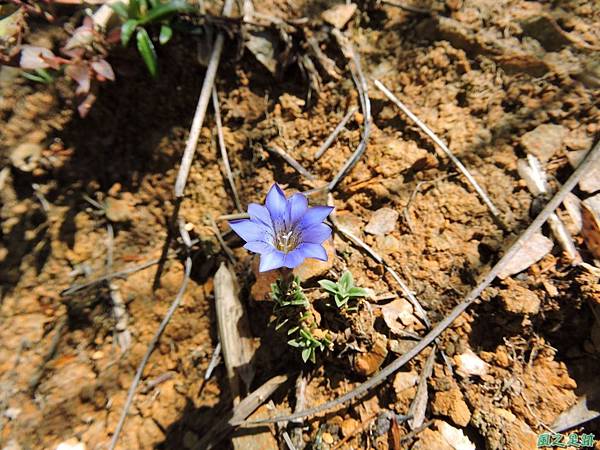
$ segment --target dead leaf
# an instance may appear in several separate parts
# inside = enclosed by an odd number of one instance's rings
[[[384,321],[392,333],[402,335],[407,329],[411,329],[414,324],[418,323],[418,319],[414,316],[412,306],[406,299],[395,299],[395,300],[381,308]]]
[[[581,205],[582,217],[582,233],[587,247],[596,259],[600,259],[600,194],[583,201]]]
[[[538,232],[533,235],[530,240],[525,243],[499,273],[498,278],[503,279],[514,274],[522,272],[541,259],[553,249],[553,241],[544,236],[542,233]]]

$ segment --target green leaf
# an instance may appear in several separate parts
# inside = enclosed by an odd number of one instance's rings
[[[369,294],[367,290],[363,288],[355,287],[353,287],[348,290],[347,295],[350,297],[367,297]]]
[[[292,328],[288,331],[288,333],[286,334],[290,335],[296,332],[300,327],[298,326],[296,326]]]
[[[348,301],[348,298],[339,294],[334,296],[334,299],[337,307],[340,308],[346,305]]]
[[[295,347],[301,347],[301,343],[296,339],[292,339],[294,340],[290,340],[286,343],[288,343],[288,345]]]
[[[354,285],[353,278],[351,272],[347,271],[341,276],[341,277],[338,283],[342,288],[344,292],[348,291]]]
[[[48,82],[44,77],[38,74],[31,73],[23,71],[21,74],[24,78],[28,79],[28,80],[40,83],[47,84]]]
[[[141,19],[140,23],[145,24],[151,22],[159,21],[173,14],[182,12],[191,11],[194,9],[183,0],[174,0],[170,2],[165,4],[160,4],[153,8]]]
[[[121,28],[121,41],[123,46],[127,46],[130,40],[133,33],[138,25],[138,21],[134,19],[130,19],[123,24]]]
[[[140,13],[140,5],[138,0],[129,0],[128,9],[128,17],[133,18],[139,18],[141,14]]]
[[[110,4],[110,6],[117,15],[124,21],[128,20],[129,16],[128,9],[127,5],[121,1],[119,1],[112,4]]]
[[[144,61],[152,77],[156,77],[157,73],[157,57],[154,46],[147,32],[144,28],[139,28],[136,35],[137,45],[138,50]]]
[[[173,34],[173,32],[172,28],[168,25],[162,25],[160,30],[159,41],[161,45],[163,45],[167,43],[171,38]]]
[[[314,355],[314,353],[312,349],[311,348],[307,348],[303,350],[301,356],[302,354],[302,359],[305,363],[311,358],[311,354]]]
[[[318,282],[322,289],[332,294],[336,294],[337,293],[339,288],[337,284],[329,280],[320,280]]]

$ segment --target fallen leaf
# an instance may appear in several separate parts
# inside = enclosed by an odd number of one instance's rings
[[[344,27],[354,14],[357,8],[356,4],[351,3],[349,4],[339,4],[325,11],[321,14],[321,18],[326,22],[338,29],[342,29]]]
[[[582,233],[587,247],[596,259],[600,259],[600,194],[583,201],[581,205],[582,217]]]
[[[503,279],[514,274],[522,272],[541,259],[553,249],[553,241],[544,236],[542,233],[538,232],[533,235],[530,240],[523,245],[506,265],[498,274],[499,279]]]
[[[395,300],[381,308],[382,314],[384,321],[392,333],[399,334],[403,334],[402,332],[412,327],[413,324],[418,323],[418,319],[413,315],[413,306],[406,300],[401,298]]]

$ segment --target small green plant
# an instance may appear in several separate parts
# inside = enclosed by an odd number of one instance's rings
[[[295,334],[298,336],[288,341],[288,345],[301,349],[301,356],[303,361],[306,362],[309,360],[314,363],[316,362],[316,350],[322,351],[332,342],[325,336],[319,338],[314,335],[309,328],[306,328],[303,323],[302,325],[293,328],[288,331],[288,335]]]
[[[31,72],[22,71],[22,76],[27,79],[32,81],[44,84],[52,84],[55,80],[55,76],[46,69],[38,68]]]
[[[158,64],[155,48],[146,27],[153,24],[160,24],[159,43],[164,46],[171,38],[173,33],[170,23],[173,16],[178,13],[190,12],[194,9],[183,0],[169,0],[165,2],[158,0],[130,0],[128,5],[120,1],[110,5],[123,21],[121,28],[121,42],[124,47],[128,45],[134,33],[136,34],[136,42],[137,48],[150,74],[155,77],[158,71]]]
[[[349,300],[352,298],[361,297],[367,297],[369,294],[366,289],[355,286],[352,275],[349,271],[345,271],[341,276],[337,283],[329,280],[320,280],[319,283],[323,290],[331,294],[333,297],[337,308],[346,308]]]
[[[296,276],[294,276],[290,283],[281,278],[271,285],[271,298],[276,303],[276,307],[302,306],[306,307],[308,305],[308,301],[300,285],[300,279]]]

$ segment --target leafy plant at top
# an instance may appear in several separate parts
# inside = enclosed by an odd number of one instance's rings
[[[308,301],[300,285],[300,280],[296,275],[291,282],[292,283],[284,282],[281,278],[271,285],[271,297],[276,304],[277,307],[300,306],[306,307],[308,305]]]
[[[337,283],[329,280],[320,280],[319,283],[323,290],[329,293],[333,296],[335,303],[338,308],[346,308],[348,301],[352,298],[361,297],[365,297],[369,295],[368,291],[366,289],[354,286],[354,281],[352,275],[349,271],[346,271],[340,278]]]
[[[297,333],[297,337],[288,341],[288,345],[301,349],[301,356],[303,361],[306,362],[309,360],[314,363],[316,362],[316,350],[324,351],[325,347],[331,344],[331,341],[325,336],[318,338],[307,328],[303,325],[289,329],[288,335]]]
[[[129,0],[128,6],[121,1],[111,4],[112,8],[123,21],[121,28],[121,42],[123,46],[127,46],[135,32],[137,48],[149,72],[154,78],[157,74],[158,66],[155,48],[146,27],[153,24],[160,24],[159,42],[162,46],[169,41],[173,33],[170,21],[175,14],[194,10],[185,0],[169,0],[165,2],[158,0]]]

